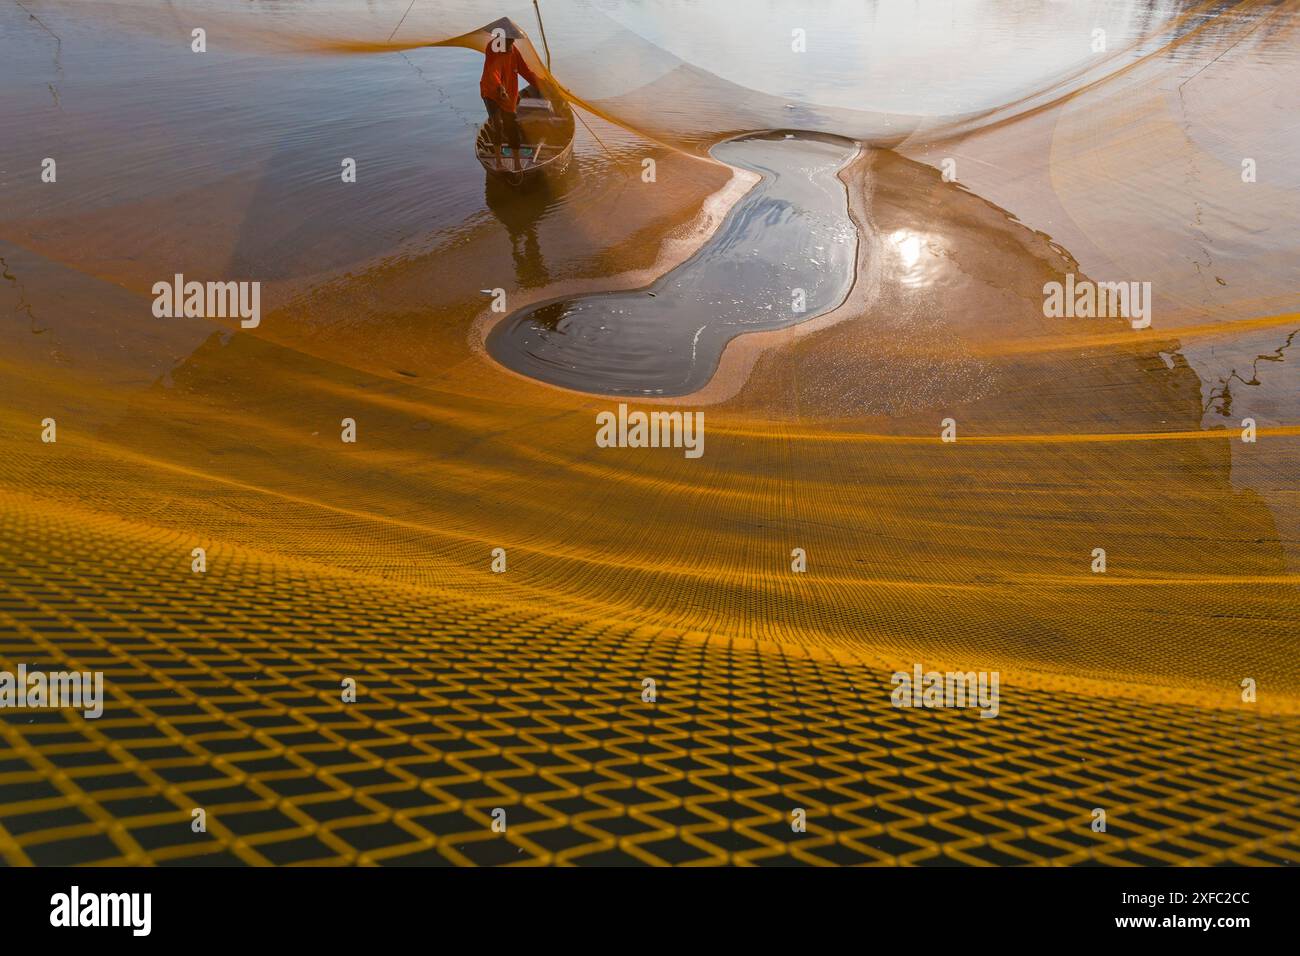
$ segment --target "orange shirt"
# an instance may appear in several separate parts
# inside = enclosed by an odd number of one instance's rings
[[[507,51],[492,51],[490,44],[485,54],[485,63],[480,83],[480,91],[483,98],[496,102],[504,111],[512,113],[516,111],[519,97],[517,75],[521,75],[532,84],[537,85],[537,79],[525,62],[517,47],[512,47]],[[504,87],[506,92],[504,100],[500,94],[500,87]]]

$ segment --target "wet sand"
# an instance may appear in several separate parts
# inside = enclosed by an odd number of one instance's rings
[[[855,278],[857,233],[848,215],[846,196],[835,174],[859,151],[851,142],[777,132],[723,142],[712,150],[713,157],[761,180],[737,200],[689,259],[636,290],[555,299],[513,312],[492,328],[486,342],[487,353],[507,367],[537,380],[595,394],[661,397],[695,394],[712,380],[721,353],[735,337],[807,321],[840,305]]]
[[[665,450],[596,448],[595,415],[613,403],[509,373],[480,350],[490,313],[480,289],[510,283],[517,304],[650,283],[697,250],[750,183],[728,169],[596,120],[579,178],[526,206],[489,193],[418,191],[372,221],[355,205],[367,243],[322,229],[320,193],[288,193],[278,165],[86,203],[29,204],[0,222],[3,405],[0,409],[0,660],[104,668],[110,697],[104,720],[0,721],[0,852],[7,862],[649,862],[1271,863],[1295,861],[1294,749],[1300,732],[1295,504],[1300,431],[1286,394],[1260,413],[1260,441],[1243,446],[1235,428],[1257,386],[1241,385],[1229,420],[1206,415],[1207,373],[1192,360],[1213,344],[1281,337],[1295,223],[1236,247],[1206,218],[1215,242],[1223,299],[1161,298],[1153,329],[1136,334],[1121,321],[1044,319],[1041,286],[1068,273],[1111,279],[1117,264],[1166,288],[1200,267],[1163,239],[1186,232],[1185,183],[1136,177],[1121,203],[1088,206],[1088,190],[1129,182],[1103,165],[1135,162],[1167,122],[1138,91],[1111,117],[1070,106],[963,140],[954,184],[936,168],[949,144],[866,150],[841,176],[860,238],[855,283],[842,307],[792,328],[736,337],[705,388],[674,403],[706,410],[708,453],[696,462]],[[150,315],[148,288],[181,255],[187,272],[269,275],[262,327]],[[901,712],[889,706],[889,673],[924,666],[1001,671],[1002,717]],[[806,841],[775,835],[793,798],[812,809]],[[529,817],[493,843],[486,814],[503,803]],[[427,233],[405,234],[404,201],[447,217]],[[660,163],[653,202],[635,190],[637,162],[648,150]],[[1288,353],[1243,380],[1296,381]],[[209,801],[211,834],[190,839],[187,808]],[[1087,814],[1101,801],[1114,809],[1111,835],[1091,834]],[[1233,207],[1249,237],[1269,200]],[[360,674],[361,703],[339,704],[339,679]],[[660,680],[657,709],[640,703],[642,677]],[[316,156],[301,139],[284,137],[285,157]],[[39,441],[44,417],[58,418],[58,443]],[[339,442],[342,418],[357,420],[358,443]],[[192,547],[207,548],[208,572],[191,573]],[[1257,704],[1242,705],[1243,677],[1262,688]],[[791,549],[805,549],[809,572],[790,572]],[[303,212],[279,233],[278,203]],[[489,568],[495,547],[510,555],[506,574]],[[1095,547],[1107,550],[1107,573],[1090,572]],[[77,42],[68,34],[63,69],[73,74]],[[946,417],[957,421],[956,443],[938,440]],[[338,253],[312,264],[313,241]],[[1209,45],[1187,71],[1223,52]]]

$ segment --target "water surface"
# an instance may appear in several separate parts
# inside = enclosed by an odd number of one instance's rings
[[[772,133],[723,142],[710,151],[718,159],[759,174],[763,178],[731,210],[716,233],[697,253],[646,288],[555,299],[532,306],[503,320],[488,337],[487,351],[508,368],[549,383],[600,394],[673,396],[693,392],[708,382],[728,341],[741,334],[784,327],[815,317],[841,304],[853,282],[857,235],[848,213],[846,188],[835,173],[858,151],[854,143],[828,138]]]

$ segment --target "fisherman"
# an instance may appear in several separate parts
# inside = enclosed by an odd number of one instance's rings
[[[515,46],[515,30],[498,27],[494,31],[485,51],[485,62],[480,84],[480,90],[487,113],[496,151],[498,169],[500,165],[503,134],[509,143],[515,171],[521,171],[520,156],[521,134],[516,115],[519,97],[517,77],[521,76],[535,86],[540,86],[537,78]]]

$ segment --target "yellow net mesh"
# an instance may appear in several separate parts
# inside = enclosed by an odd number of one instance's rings
[[[959,712],[897,710],[889,706],[887,674],[850,654],[834,658],[743,642],[702,642],[687,635],[456,601],[436,601],[412,588],[381,588],[352,576],[288,567],[245,549],[222,548],[207,577],[179,573],[174,537],[130,532],[121,522],[47,515],[7,496],[3,508],[3,657],[103,669],[113,692],[104,717],[94,722],[62,712],[6,722],[0,764],[0,850],[8,863],[767,863],[1277,863],[1294,859],[1300,802],[1292,782],[1297,720],[1016,688],[1015,703],[994,721]],[[353,674],[361,683],[357,704],[340,703],[339,680]],[[642,675],[658,678],[658,702],[641,703]],[[1108,807],[1108,833],[1090,831],[1092,807]],[[798,806],[808,813],[807,833],[792,833],[789,813]],[[207,834],[189,828],[194,806],[208,811]],[[507,833],[491,832],[491,811],[507,810]]]

